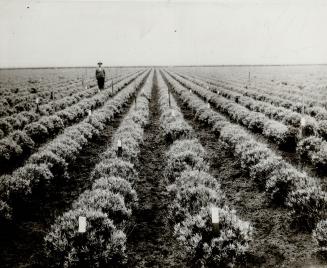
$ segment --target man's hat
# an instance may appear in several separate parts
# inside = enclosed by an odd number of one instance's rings
[[[98,65],[102,65],[102,62],[98,62]]]

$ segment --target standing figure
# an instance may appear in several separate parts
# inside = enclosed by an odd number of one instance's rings
[[[100,66],[102,66],[102,62],[98,62],[98,68],[96,70],[96,78],[98,83],[98,87],[99,89],[103,89],[104,88],[105,78],[105,70]]]

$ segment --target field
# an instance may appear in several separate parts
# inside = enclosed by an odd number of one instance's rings
[[[327,264],[327,65],[309,66],[231,66],[209,67],[125,67],[108,69],[105,88],[98,91],[92,68],[31,69],[0,70],[0,267],[307,267]],[[87,227],[82,231],[83,219]]]

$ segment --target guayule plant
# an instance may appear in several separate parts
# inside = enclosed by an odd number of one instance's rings
[[[124,197],[119,193],[114,193],[106,189],[91,189],[93,190],[88,190],[83,193],[76,202],[75,201],[72,206],[73,210],[82,209],[86,207],[94,209],[102,212],[107,214],[109,218],[113,220],[113,221],[116,226],[121,224],[128,219],[131,215],[131,209],[128,209],[125,205]]]
[[[50,231],[44,239],[46,256],[49,260],[50,265],[54,267],[114,267],[126,263],[126,236],[124,232],[116,227],[108,215],[97,210],[82,208],[84,209],[71,210],[62,216],[51,226]],[[81,233],[77,232],[78,228],[78,220],[79,216],[84,216],[87,220],[86,233]]]
[[[110,191],[114,193],[118,193],[122,195],[124,199],[126,207],[129,209],[134,209],[137,207],[138,201],[137,195],[135,190],[132,188],[132,184],[126,180],[120,177],[110,176],[105,176],[95,181],[95,182],[92,187],[93,190],[98,189],[100,189]]]
[[[286,164],[281,157],[270,155],[269,157],[261,159],[255,164],[249,167],[250,175],[251,178],[255,180],[258,185],[261,189],[265,189],[266,181],[269,180],[272,175],[275,171],[286,167]]]
[[[291,215],[295,224],[302,229],[312,230],[320,219],[326,216],[327,202],[327,192],[322,191],[321,187],[317,186],[312,186],[308,185],[307,187],[303,187],[291,192],[288,197],[286,202],[287,206],[291,209]]]
[[[267,196],[270,200],[272,202],[279,205],[284,205],[285,201],[289,194],[291,192],[297,189],[303,188],[311,186],[315,186],[317,185],[316,181],[312,178],[303,173],[298,171],[288,165],[280,169],[275,170],[271,175],[271,177],[267,180],[266,185],[266,190]]]
[[[180,176],[181,172],[182,172],[188,169],[195,169],[207,171],[209,168],[207,163],[204,158],[205,152],[201,144],[197,142],[194,138],[193,140],[179,140],[175,141],[166,154],[167,158],[167,164],[165,170],[165,177],[172,183],[176,178]]]
[[[120,158],[110,158],[103,161],[102,161],[98,164],[96,166],[92,172],[92,176],[94,179],[98,179],[105,176],[110,176],[121,177],[132,183],[133,183],[138,176],[137,172],[135,169],[133,164]]]
[[[205,172],[197,170],[191,170],[189,171],[184,171],[179,178],[176,179],[175,183],[171,185],[167,188],[170,195],[173,200],[169,208],[170,219],[174,222],[179,222],[185,219],[186,216],[190,214],[193,215],[199,212],[201,208],[206,206],[210,204],[217,206],[222,206],[222,200],[224,196],[221,191],[220,186],[216,179],[209,174]]]
[[[187,216],[185,220],[174,227],[174,233],[177,238],[184,247],[188,255],[194,260],[199,262],[198,264],[204,267],[222,267],[231,266],[240,262],[245,255],[249,248],[249,243],[252,239],[252,235],[253,229],[249,222],[242,221],[237,216],[235,211],[231,210],[227,207],[222,208],[218,208],[219,216],[219,228],[217,233],[213,231],[212,225],[211,212],[209,207],[203,207],[198,214]]]
[[[321,220],[321,221],[317,223],[316,227],[313,232],[313,238],[318,247],[317,250],[320,255],[326,259],[327,259],[327,220]]]

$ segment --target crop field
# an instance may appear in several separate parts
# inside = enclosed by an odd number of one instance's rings
[[[209,67],[132,67],[108,68],[104,90],[98,90],[93,68],[24,69],[0,70],[0,267],[265,267],[317,267],[327,265],[327,65],[307,66],[231,66]]]

